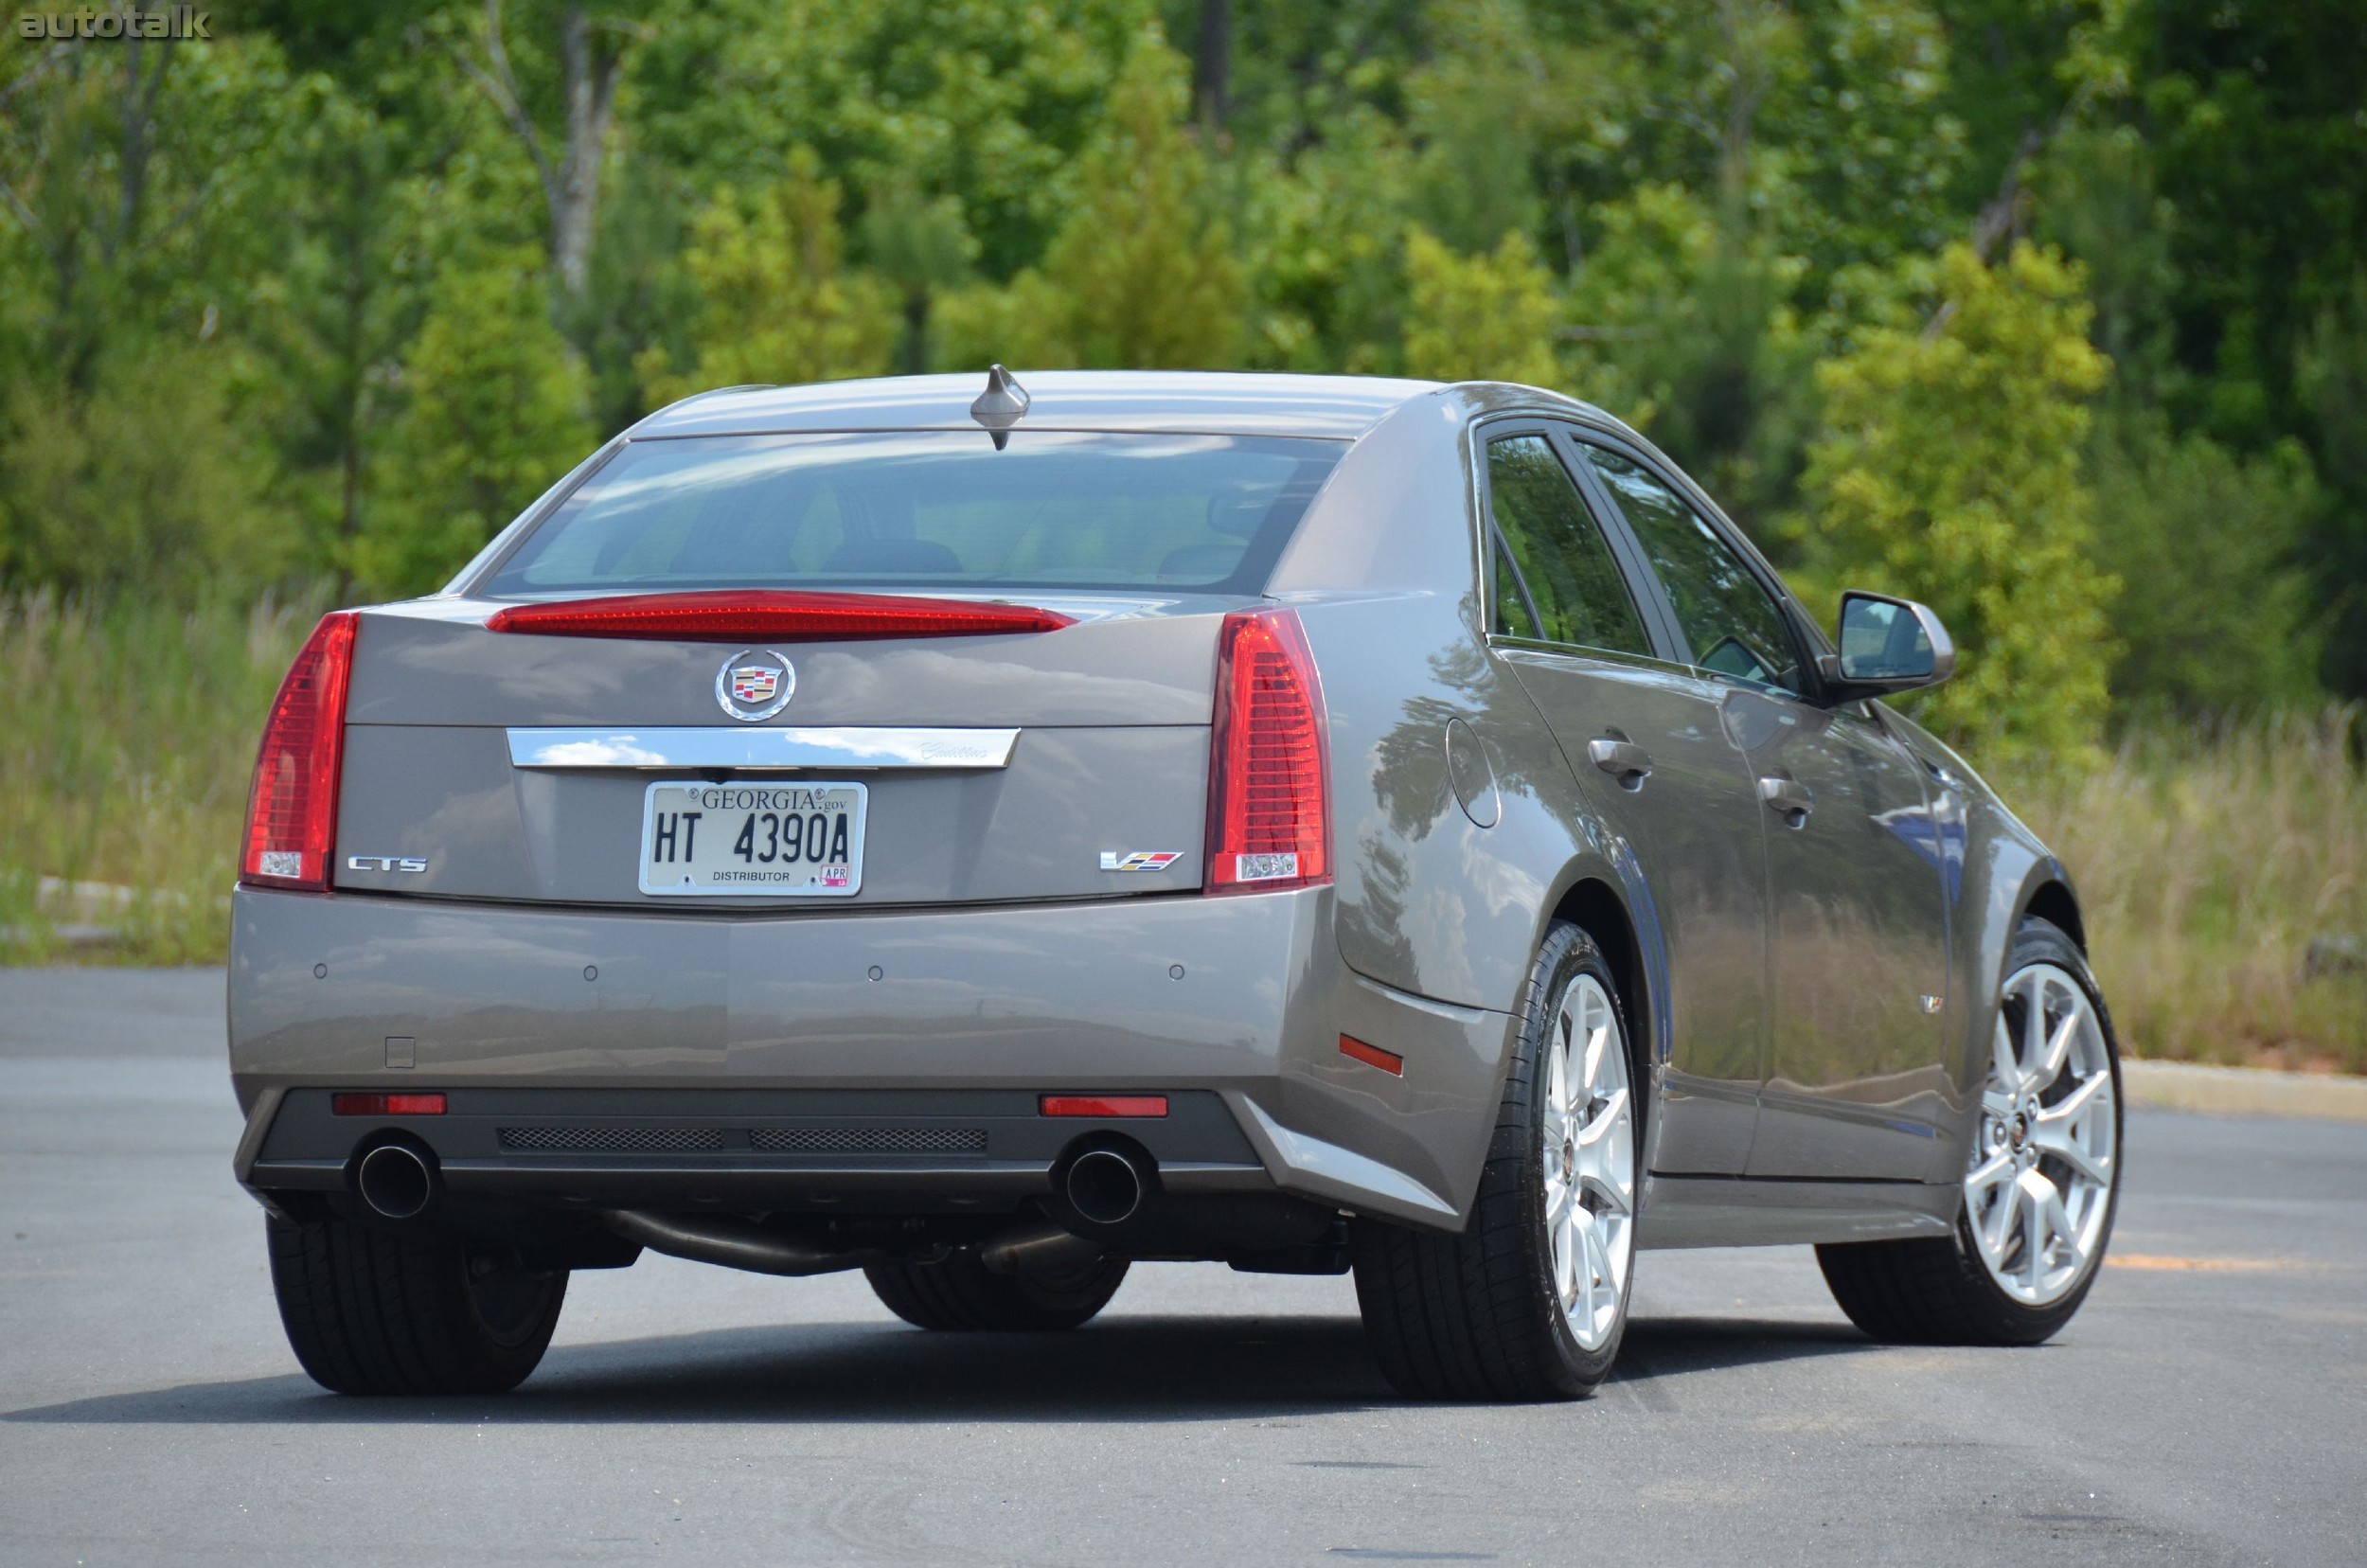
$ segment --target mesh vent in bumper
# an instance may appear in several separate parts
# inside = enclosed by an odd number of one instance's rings
[[[506,1127],[499,1129],[499,1142],[505,1150],[546,1152],[614,1152],[618,1153],[721,1151],[725,1144],[722,1130],[711,1128],[543,1127]]]
[[[751,1147],[759,1151],[808,1154],[985,1154],[987,1148],[987,1131],[979,1127],[837,1127],[833,1128],[759,1129],[750,1132]]]

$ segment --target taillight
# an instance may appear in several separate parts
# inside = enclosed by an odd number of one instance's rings
[[[319,890],[328,886],[340,775],[344,718],[357,619],[353,612],[333,612],[324,617],[295,659],[276,698],[265,727],[252,783],[240,880],[250,884]]]
[[[513,605],[495,613],[485,624],[492,633],[695,641],[766,642],[848,640],[1042,633],[1072,625],[1071,617],[1031,606],[893,595],[753,590],[722,590],[611,597],[592,599]]]
[[[1230,614],[1219,633],[1206,860],[1206,889],[1211,892],[1267,890],[1328,882],[1326,728],[1322,694],[1296,613],[1282,609]]]

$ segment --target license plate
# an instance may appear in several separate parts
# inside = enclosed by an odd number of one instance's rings
[[[853,896],[861,888],[867,788],[863,783],[719,784],[652,783],[646,793],[639,884],[644,894],[792,898]]]

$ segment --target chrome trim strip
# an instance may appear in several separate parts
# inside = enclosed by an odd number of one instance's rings
[[[512,728],[507,731],[513,768],[570,770],[582,769],[638,770],[691,768],[753,769],[998,769],[1006,767],[1020,731],[1016,728],[762,727],[653,727],[632,730],[579,728]]]

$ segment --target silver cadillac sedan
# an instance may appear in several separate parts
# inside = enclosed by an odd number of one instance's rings
[[[1352,1274],[1375,1358],[1407,1396],[1514,1401],[1584,1396],[1612,1368],[1642,1248],[1812,1242],[1841,1308],[1877,1339],[1995,1345],[2044,1341],[2077,1310],[2108,1245],[2118,1179],[2117,1050],[2065,869],[1956,755],[1879,700],[1947,679],[1954,650],[1928,608],[1852,592],[1829,639],[1703,491],[1631,429],[1588,405],[1522,385],[1205,374],[1008,373],[721,390],[668,406],[601,448],[433,597],[326,616],[287,677],[261,741],[233,919],[229,1059],[246,1122],[235,1173],[263,1204],[278,1308],[304,1369],[344,1393],[453,1394],[514,1387],[545,1352],[572,1270],[629,1267],[643,1250],[785,1276],[860,1269],[890,1310],[930,1330],[1072,1329],[1109,1303],[1134,1259],[1203,1259],[1255,1274]]]

